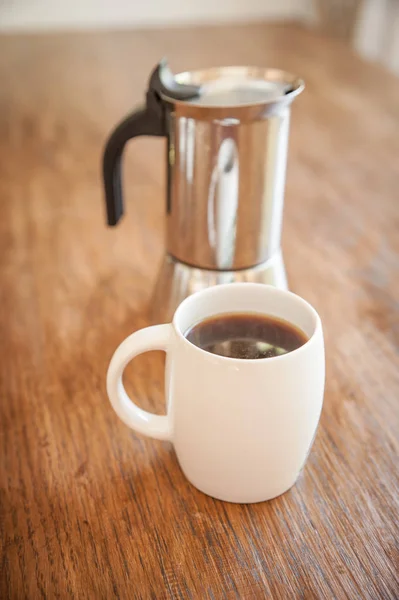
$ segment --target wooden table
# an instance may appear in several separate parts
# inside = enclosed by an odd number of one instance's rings
[[[0,142],[1,506],[2,553],[0,598],[61,598],[223,599],[399,598],[398,518],[399,346],[399,81],[375,66],[365,64],[341,44],[294,26],[259,25],[255,26],[67,35],[7,36],[0,38]],[[248,506],[221,504],[190,487],[179,469],[171,445],[140,438],[121,423],[110,408],[105,391],[105,373],[112,351],[129,332],[147,323],[149,301],[163,247],[164,181],[162,139],[142,139],[130,144],[126,164],[127,216],[117,229],[106,229],[99,169],[102,146],[108,130],[143,96],[147,75],[160,56],[167,54],[175,70],[228,63],[276,65],[304,76],[308,90],[294,103],[286,199],[284,249],[291,288],[314,304],[324,319],[327,354],[327,386],[320,428],[309,461],[296,487],[270,503]],[[126,379],[128,390],[145,409],[164,412],[162,354],[142,356],[129,366]]]

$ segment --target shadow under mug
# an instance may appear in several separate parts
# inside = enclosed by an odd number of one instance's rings
[[[107,374],[107,392],[114,410],[126,425],[144,435],[172,442],[180,465],[188,480],[201,491],[220,500],[241,503],[259,502],[273,498],[287,491],[295,482],[305,462],[314,439],[323,403],[325,372],[324,346],[321,320],[314,308],[303,299],[293,293],[263,284],[249,283],[233,283],[205,289],[185,299],[176,310],[172,323],[145,328],[134,333],[124,340],[113,355]],[[277,357],[252,360],[229,358],[212,354],[195,346],[184,337],[184,333],[193,325],[211,316],[235,312],[259,313],[284,319],[302,330],[309,339],[304,345],[289,353]],[[126,365],[137,355],[150,350],[164,350],[167,354],[165,379],[167,415],[157,416],[141,409],[128,397],[121,378]]]

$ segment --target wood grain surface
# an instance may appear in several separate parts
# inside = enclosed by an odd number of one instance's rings
[[[0,39],[0,268],[1,520],[1,599],[38,598],[230,599],[399,598],[398,452],[399,399],[399,81],[377,67],[362,62],[342,44],[294,26],[261,25],[112,33],[25,36],[3,35]],[[105,373],[114,348],[127,334],[147,323],[149,301],[163,249],[164,194],[163,139],[140,139],[130,145],[126,164],[127,216],[117,229],[106,229],[100,175],[100,157],[106,134],[136,102],[141,101],[150,68],[166,53],[174,70],[233,63],[277,66],[302,75],[308,86],[293,108],[283,241],[290,286],[316,306],[324,320],[327,354],[327,381],[325,404],[315,445],[300,480],[290,492],[269,503],[247,506],[223,504],[199,493],[183,478],[170,445],[138,437],[120,422],[109,405],[105,390]],[[128,390],[142,407],[163,413],[163,355],[151,352],[130,364],[125,378]]]

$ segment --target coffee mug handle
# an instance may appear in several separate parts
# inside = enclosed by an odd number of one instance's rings
[[[139,408],[128,396],[122,382],[123,371],[127,365],[133,358],[142,353],[153,350],[161,350],[168,352],[171,348],[173,337],[173,328],[171,324],[163,324],[142,329],[132,334],[121,343],[112,357],[107,374],[107,392],[112,406],[119,417],[127,426],[140,433],[153,438],[171,441],[171,428],[168,415],[162,416],[153,414]]]

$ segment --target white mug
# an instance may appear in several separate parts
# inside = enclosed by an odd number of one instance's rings
[[[112,406],[120,418],[132,429],[149,437],[172,441],[180,465],[188,480],[201,491],[220,500],[241,503],[250,503],[268,500],[285,492],[294,484],[306,460],[314,438],[322,407],[325,375],[324,345],[321,321],[313,307],[296,294],[267,285],[252,283],[232,283],[208,288],[185,299],[175,312],[172,324],[157,325],[137,331],[124,340],[113,355],[107,374],[107,390]],[[192,344],[184,335],[190,327],[211,316],[235,312],[264,314],[282,318],[301,329],[309,339],[304,345],[286,354],[271,358],[255,359],[240,359],[224,357],[210,353]],[[140,409],[127,395],[122,382],[123,369],[136,355],[151,350],[163,350],[167,353],[166,374],[167,416],[158,416]]]

